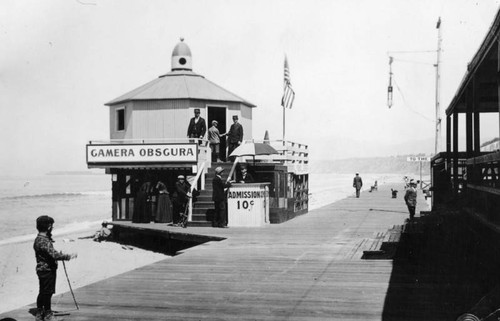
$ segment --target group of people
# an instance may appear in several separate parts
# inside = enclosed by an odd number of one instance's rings
[[[416,181],[405,176],[404,178],[405,184],[405,191],[404,200],[409,212],[410,221],[414,219],[416,210],[417,200],[417,183]],[[356,173],[353,182],[353,186],[356,190],[356,198],[360,198],[360,193],[363,183],[362,179],[359,175],[359,173]],[[377,181],[374,182],[376,183],[372,186],[370,191],[374,190],[374,186],[377,186]],[[394,199],[397,191],[392,190]]]
[[[221,149],[220,151],[221,138],[227,136],[228,151],[227,155],[230,156],[233,151],[243,142],[243,128],[238,119],[237,115],[232,115],[233,123],[227,133],[220,133],[218,129],[218,120],[212,120],[211,126],[208,130],[208,139],[212,154],[212,162],[222,162],[221,157]],[[202,140],[207,132],[206,127],[205,119],[200,116],[200,109],[194,109],[194,116],[190,121],[187,132],[187,137],[198,139],[198,141],[201,145]],[[233,162],[235,157],[228,157]]]
[[[180,219],[185,210],[187,202],[191,196],[191,186],[187,181],[184,175],[179,175],[175,184],[175,188],[171,198],[165,183],[159,180],[155,186],[148,181],[142,184],[136,194],[132,219],[132,223],[148,223],[152,222],[161,223],[177,223]]]

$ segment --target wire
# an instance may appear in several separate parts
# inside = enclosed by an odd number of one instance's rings
[[[397,89],[400,94],[403,101],[403,105],[407,108],[412,112],[418,115],[426,120],[431,121],[429,122],[435,123],[435,121],[422,114],[411,108],[407,102],[401,90],[394,77],[393,78],[394,84],[395,84]]]
[[[427,65],[435,66],[435,63],[430,63],[417,61],[407,60],[397,59],[393,58],[394,61],[410,63],[420,64]]]
[[[424,51],[389,51],[387,52],[388,56],[390,54],[396,53],[400,54],[415,53],[433,53],[438,51],[436,50],[426,50]]]

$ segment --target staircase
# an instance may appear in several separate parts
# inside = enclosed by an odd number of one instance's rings
[[[212,222],[214,213],[214,203],[212,200],[212,182],[215,175],[215,169],[219,166],[225,169],[222,175],[224,181],[226,179],[228,174],[233,164],[234,163],[228,162],[224,163],[212,163],[211,168],[209,168],[206,174],[205,179],[205,190],[201,190],[199,195],[194,203],[193,202],[192,220],[189,224],[191,226],[204,226],[208,227],[212,226]]]

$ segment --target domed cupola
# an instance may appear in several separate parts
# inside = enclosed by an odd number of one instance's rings
[[[180,42],[176,45],[172,52],[171,69],[172,71],[181,70],[187,70],[192,71],[192,60],[190,48],[183,42],[185,38],[180,38]]]

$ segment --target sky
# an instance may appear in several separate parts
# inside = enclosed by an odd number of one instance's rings
[[[73,170],[85,170],[85,144],[90,140],[109,139],[109,113],[105,103],[169,71],[172,51],[181,36],[191,49],[194,71],[256,105],[253,115],[253,138],[262,139],[267,129],[271,139],[281,139],[283,135],[281,97],[283,90],[283,65],[285,53],[288,57],[292,85],[296,93],[293,108],[286,110],[286,139],[310,145],[310,159],[339,159],[353,157],[390,156],[408,153],[430,153],[434,151],[435,113],[435,68],[438,33],[436,23],[440,16],[442,22],[441,87],[441,118],[454,95],[465,73],[467,64],[480,46],[499,8],[499,0],[323,0],[170,0],[166,1],[98,0],[1,0],[0,5],[0,135],[0,174]],[[481,136],[484,141],[498,136],[498,117],[485,120]],[[387,105],[387,89],[389,78],[389,56],[393,56],[394,103],[391,109]],[[444,147],[445,129],[443,125],[442,143]]]

